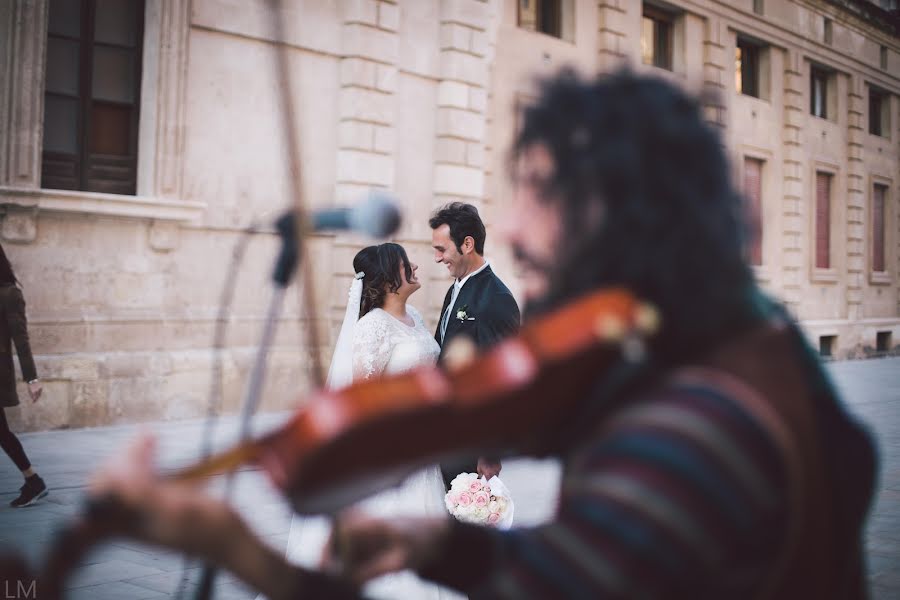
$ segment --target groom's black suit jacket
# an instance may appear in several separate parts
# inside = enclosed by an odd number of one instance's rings
[[[452,297],[454,285],[450,286],[443,303],[435,335],[435,339],[441,347],[439,362],[443,360],[445,350],[456,335],[464,335],[470,338],[479,350],[486,350],[500,340],[517,333],[520,325],[520,313],[517,303],[508,288],[493,272],[488,265],[484,270],[471,277],[465,284],[460,291],[449,319],[445,336],[442,341],[440,333],[441,322]],[[457,318],[458,311],[465,306],[467,315],[474,320],[461,320]]]
[[[435,338],[441,347],[439,363],[443,361],[445,350],[456,336],[463,335],[469,337],[480,351],[484,351],[502,339],[517,333],[520,326],[520,313],[517,303],[508,288],[493,272],[488,265],[484,270],[472,276],[461,289],[450,315],[444,339],[440,336],[441,322],[451,300],[454,286],[450,287],[445,297],[438,322]],[[441,463],[441,468],[447,490],[452,479],[461,472],[476,472],[476,462],[472,458]],[[464,307],[470,320],[461,320],[457,318],[457,313]]]

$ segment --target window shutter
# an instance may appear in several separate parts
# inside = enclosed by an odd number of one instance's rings
[[[872,270],[876,272],[885,272],[885,205],[886,187],[882,185],[875,185],[873,191],[872,214]]]
[[[749,224],[748,259],[752,265],[762,265],[762,210],[761,199],[762,169],[763,161],[751,158],[745,158],[744,165],[744,191],[747,203],[745,214]]]
[[[820,268],[830,268],[830,193],[831,175],[826,173],[816,173],[816,180],[815,248],[815,267]]]

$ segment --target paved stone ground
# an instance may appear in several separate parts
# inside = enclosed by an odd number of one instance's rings
[[[0,489],[9,491],[0,495],[0,551],[13,550],[24,553],[31,561],[39,561],[54,531],[79,508],[88,473],[127,444],[141,427],[125,426],[23,434],[21,438],[31,459],[52,489],[47,499],[32,507],[15,511],[7,506],[21,483],[19,474],[8,461],[0,458]],[[878,438],[882,462],[879,490],[866,535],[872,597],[878,600],[900,598],[900,357],[874,360],[831,363],[829,367],[852,410],[872,428]],[[104,546],[86,558],[70,585],[69,597],[81,600],[135,600],[173,597],[182,575],[184,562],[179,556],[120,539]],[[503,477],[516,501],[516,523],[522,525],[537,524],[552,514],[559,472],[553,461],[518,460],[505,463]],[[259,471],[245,470],[238,474],[233,501],[252,527],[274,548],[285,548],[291,512]],[[158,435],[160,463],[165,471],[189,462],[196,453],[204,425],[198,421],[144,425]],[[219,575],[215,598],[226,600],[254,598],[254,594],[228,573]],[[236,428],[233,418],[220,421],[216,444],[220,448],[234,439]],[[260,416],[256,422],[257,431],[276,425],[285,418],[284,414]],[[188,592],[194,590],[201,568],[197,565],[189,565],[185,586]],[[6,597],[15,597],[15,587],[2,590]],[[212,482],[212,488],[221,487],[221,480]]]

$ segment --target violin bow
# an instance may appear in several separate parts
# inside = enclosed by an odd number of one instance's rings
[[[320,351],[320,338],[317,325],[316,296],[311,262],[308,258],[308,232],[313,231],[309,225],[303,194],[303,184],[301,162],[301,148],[294,100],[292,96],[293,82],[288,56],[288,49],[282,17],[283,5],[281,0],[269,0],[271,11],[271,30],[275,46],[276,80],[279,85],[279,101],[282,118],[282,141],[286,148],[291,210],[294,216],[293,222],[299,273],[298,280],[301,344],[306,341],[310,353],[309,370],[312,386],[316,389],[323,389],[325,380]],[[208,564],[204,569],[195,597],[199,599],[210,598],[217,570]],[[242,425],[242,431],[246,431],[246,426]]]
[[[320,389],[324,387],[325,380],[320,351],[320,338],[317,325],[316,298],[312,267],[307,253],[308,247],[307,240],[308,232],[312,231],[305,208],[301,163],[301,147],[294,100],[291,94],[293,80],[288,62],[288,49],[282,17],[283,5],[282,0],[270,0],[272,23],[271,29],[276,47],[276,79],[280,85],[279,101],[282,118],[282,128],[283,140],[287,150],[289,189],[292,199],[292,209],[295,215],[294,221],[300,272],[298,276],[299,286],[301,317],[300,321],[301,335],[306,324],[305,338],[311,353],[310,372],[313,388]]]

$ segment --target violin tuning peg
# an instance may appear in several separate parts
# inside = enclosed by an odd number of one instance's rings
[[[640,305],[637,309],[635,317],[635,322],[639,330],[645,334],[654,334],[659,329],[660,321],[659,313],[655,306],[645,303]]]
[[[460,370],[471,364],[474,360],[477,354],[477,348],[473,340],[467,336],[463,335],[458,335],[452,340],[444,354],[444,363],[450,371],[455,371]]]
[[[595,331],[599,338],[604,341],[618,342],[625,336],[626,328],[624,321],[618,317],[613,315],[603,315],[595,322]]]

